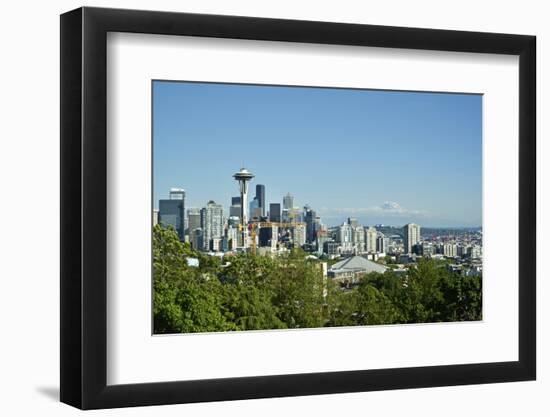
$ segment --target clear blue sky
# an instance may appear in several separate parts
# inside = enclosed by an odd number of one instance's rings
[[[238,186],[231,176],[243,165],[257,176],[252,183],[266,185],[266,202],[282,202],[283,195],[290,191],[298,207],[308,204],[317,210],[326,225],[336,225],[349,216],[357,217],[365,225],[381,223],[399,226],[411,221],[427,226],[481,226],[482,211],[482,95],[313,88],[153,81],[153,146],[154,206],[158,208],[158,199],[167,198],[169,187],[181,187],[187,191],[186,207],[202,207],[211,199],[228,208],[231,196],[238,196]]]

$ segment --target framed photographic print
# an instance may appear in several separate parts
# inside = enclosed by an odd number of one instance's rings
[[[533,380],[536,374],[535,259],[535,38],[530,36],[227,16],[90,8],[82,8],[61,15],[61,401],[85,409]]]

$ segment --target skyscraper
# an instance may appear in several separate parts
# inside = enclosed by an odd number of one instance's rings
[[[272,203],[270,204],[269,213],[269,221],[272,222],[281,222],[281,207],[280,203]]]
[[[283,209],[288,210],[292,209],[294,206],[294,197],[289,193],[287,193],[287,195],[283,197]]]
[[[306,242],[306,226],[303,224],[297,224],[296,226],[291,229],[292,233],[292,236],[294,247],[302,247]]]
[[[412,247],[420,241],[420,226],[413,223],[409,223],[403,227],[403,232],[404,250],[406,254],[412,254]]]
[[[231,250],[235,250],[238,246],[242,246],[241,237],[239,233],[239,228],[241,223],[240,221],[240,217],[236,216],[230,216],[227,220],[227,226],[226,235],[228,239],[229,247]]]
[[[200,210],[197,208],[189,208],[187,211],[187,233],[189,237],[190,241],[193,234],[193,231],[201,227],[201,221]]]
[[[369,253],[376,253],[377,251],[377,230],[373,227],[372,226],[367,228],[365,232],[366,238],[366,251]]]
[[[190,241],[193,248],[193,249],[198,250],[203,250],[204,246],[202,230],[199,226],[199,228],[194,229],[190,235]]]
[[[258,202],[258,205],[261,211],[260,217],[264,217],[266,214],[265,191],[265,185],[261,184],[257,184],[256,187],[256,193],[255,198]]]
[[[365,239],[365,230],[363,226],[357,223],[354,227],[351,223],[350,225],[352,228],[352,235],[353,245],[356,253],[361,253],[365,252],[365,246],[366,248]]]
[[[249,207],[249,216],[250,220],[257,221],[259,221],[261,216],[261,208],[259,205],[259,201],[256,197],[250,202]]]
[[[228,250],[235,250],[238,245],[239,247],[239,239],[238,226],[239,222],[237,217],[237,223],[233,225],[233,222],[229,222],[228,226],[226,230],[226,236],[228,243]]]
[[[241,200],[240,196],[236,196],[238,197],[232,197],[231,200],[231,205],[229,211],[229,216],[237,217],[240,218],[241,214]]]
[[[210,200],[205,207],[201,209],[201,225],[203,233],[203,250],[211,250],[214,243],[220,240],[223,236],[223,210],[221,205],[216,203],[212,200]]]
[[[171,188],[169,194],[169,199],[163,199],[159,200],[159,210],[158,219],[159,223],[165,226],[172,226],[176,231],[181,242],[185,240],[185,220],[184,216],[185,210],[185,190],[178,188]]]
[[[377,252],[387,254],[389,250],[389,238],[385,237],[385,235],[380,232],[379,231],[377,237],[376,250]]]
[[[316,236],[316,212],[308,206],[304,206],[304,214],[306,226],[306,242],[311,243],[315,242]]]
[[[353,248],[353,228],[350,224],[346,222],[341,225],[338,230],[337,239],[342,252],[344,253],[348,253],[352,252]]]
[[[281,216],[282,218],[282,222],[288,222],[295,221],[295,219],[290,219],[293,214],[294,197],[289,193],[287,193],[283,198],[283,204]]]

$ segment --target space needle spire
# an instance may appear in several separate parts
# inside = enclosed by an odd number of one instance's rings
[[[233,177],[239,184],[241,203],[241,228],[242,248],[249,248],[248,229],[248,199],[247,195],[248,191],[248,182],[254,178],[253,174],[243,167],[240,171],[234,174]]]

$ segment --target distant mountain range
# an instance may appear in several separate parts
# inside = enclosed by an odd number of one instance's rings
[[[453,235],[479,232],[483,229],[480,227],[421,227],[421,235],[426,236],[428,235],[432,236],[453,234]],[[377,230],[387,236],[396,235],[403,237],[403,227],[388,226],[384,225],[383,226],[377,225],[379,226],[375,226]]]

